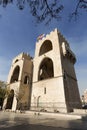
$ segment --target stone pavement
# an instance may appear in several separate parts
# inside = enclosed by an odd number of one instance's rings
[[[71,114],[63,114],[57,113],[59,114],[49,113],[40,113],[36,112],[26,111],[25,113],[21,113],[5,112],[0,112],[0,130],[11,130],[9,129],[14,130],[19,130],[19,129],[23,130],[27,129],[25,130],[40,130],[38,129],[43,130],[87,130],[87,117],[85,118],[79,118],[82,116],[74,115],[74,113],[71,117]]]

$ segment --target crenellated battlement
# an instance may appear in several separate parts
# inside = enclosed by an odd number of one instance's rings
[[[42,38],[37,41],[36,44],[38,44],[42,41],[43,41],[48,38],[49,38],[50,35],[54,35],[53,34],[58,32],[58,29],[56,27],[55,29],[48,34],[47,34]]]
[[[38,40],[36,46],[35,54],[33,62],[29,54],[23,52],[14,58],[12,64],[9,74],[8,79],[8,81],[10,92],[13,91],[13,97],[8,98],[7,96],[5,104],[7,109],[12,109],[10,110],[15,111],[17,109],[22,109],[18,107],[18,101],[16,97],[14,94],[15,92],[20,93],[18,94],[23,93],[23,96],[20,103],[22,104],[23,108],[23,110],[27,108],[28,109],[36,111],[60,112],[64,113],[73,111],[74,108],[81,108],[81,105],[76,76],[74,66],[76,59],[75,55],[70,48],[68,41],[65,38],[56,27],[55,29],[48,34],[46,35],[42,34],[37,38]],[[13,102],[9,104],[10,100]]]
[[[40,39],[35,43],[38,44],[42,42],[46,39],[47,39],[52,35],[54,35],[54,33],[58,34],[59,38],[63,39],[62,40],[61,45],[63,41],[64,42],[67,43],[68,47],[69,45],[69,43],[66,39],[56,27],[55,29],[48,34],[44,35],[43,38]]]
[[[17,56],[14,58],[12,63],[15,63],[20,60],[24,58],[30,60],[31,58],[29,54],[27,53],[22,52],[22,53]]]

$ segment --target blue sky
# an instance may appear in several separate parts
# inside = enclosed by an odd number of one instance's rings
[[[76,74],[78,82],[79,89],[81,95],[83,92],[87,87],[87,59],[86,61],[87,57],[87,28],[86,30],[87,24],[87,13],[83,12],[80,13],[80,16],[77,21],[73,21],[69,22],[68,19],[69,12],[73,9],[74,5],[73,0],[72,1],[72,5],[70,0],[68,2],[65,0],[64,2],[65,8],[63,12],[60,14],[63,16],[61,21],[58,22],[54,20],[51,22],[49,26],[45,26],[45,24],[44,23],[38,24],[35,23],[35,20],[31,15],[29,11],[29,8],[26,7],[23,11],[18,10],[16,6],[12,5],[10,5],[6,8],[2,9],[4,8],[0,7],[0,16],[1,14],[0,21],[0,80],[5,80],[6,82],[9,71],[11,63],[13,58],[22,52],[24,52],[28,53],[32,56],[34,56],[34,52],[35,48],[36,40],[38,36],[39,35],[43,33],[46,34],[50,33],[50,31],[55,30],[53,29],[58,28],[59,30],[64,36],[68,41],[70,44],[70,46],[73,51],[76,55],[77,59],[77,61],[75,65]]]

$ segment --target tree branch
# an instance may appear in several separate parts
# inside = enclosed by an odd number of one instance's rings
[[[82,9],[87,9],[87,0],[78,0],[77,4],[76,5],[75,11],[71,14],[71,18],[74,17],[75,17],[76,20],[77,18],[77,17],[79,14],[79,10]]]
[[[40,23],[41,22],[46,21],[44,22],[49,23],[53,18],[57,20],[57,21],[60,20],[61,16],[60,14],[64,7],[61,3],[60,5],[61,1],[62,0],[0,0],[0,5],[3,5],[1,6],[6,7],[7,5],[12,3],[15,2],[17,6],[20,10],[23,10],[27,3],[29,5],[31,14],[36,18],[36,22]],[[72,19],[72,17],[78,18],[77,17],[79,14],[80,10],[82,10],[82,9],[87,11],[87,0],[77,0],[74,11],[71,13],[70,19]]]

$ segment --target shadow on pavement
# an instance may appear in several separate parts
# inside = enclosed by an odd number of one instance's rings
[[[10,127],[4,128],[0,128],[0,130],[67,130],[65,128],[59,127],[46,126],[40,125],[33,125],[29,124],[29,126],[27,123],[26,125],[22,125]],[[70,130],[75,130],[73,129],[67,129]]]

